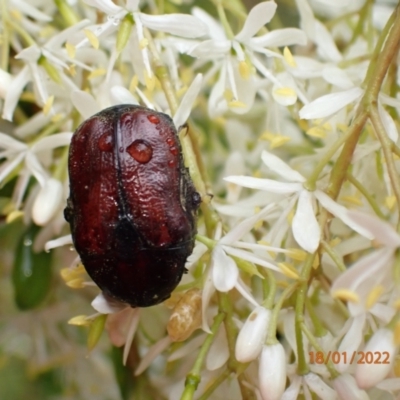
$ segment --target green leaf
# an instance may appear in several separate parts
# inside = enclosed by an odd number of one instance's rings
[[[16,254],[12,274],[12,280],[14,287],[14,291],[15,301],[18,307],[22,310],[27,310],[37,307],[46,297],[50,289],[52,276],[51,269],[51,254],[43,251],[39,253],[34,253],[32,244],[35,236],[39,229],[37,226],[32,225],[22,236],[17,246],[15,254]]]

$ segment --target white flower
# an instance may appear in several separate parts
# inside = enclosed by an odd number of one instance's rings
[[[347,106],[352,103],[356,103],[352,110],[357,109],[357,105],[365,92],[361,87],[354,85],[345,72],[338,68],[328,67],[323,70],[322,75],[327,82],[346,90],[344,90],[333,93],[326,94],[316,99],[305,105],[300,109],[299,114],[300,118],[305,119],[317,119],[329,117],[336,113]],[[396,143],[398,138],[398,132],[394,121],[390,114],[384,109],[383,104],[389,105],[393,107],[400,108],[400,102],[396,99],[380,93],[378,100],[378,109],[379,115],[387,133],[391,140]]]
[[[312,372],[311,372],[303,376],[296,375],[292,378],[290,386],[286,389],[283,395],[280,399],[283,400],[297,400],[299,397],[300,389],[303,388],[304,397],[307,399],[312,399],[313,397],[310,391],[316,394],[320,399],[329,400],[336,400],[337,396],[336,392],[322,380],[320,376]]]
[[[347,217],[346,209],[335,202],[321,190],[309,191],[302,186],[307,181],[300,173],[294,170],[279,158],[271,153],[263,150],[262,157],[262,161],[274,172],[290,182],[283,182],[267,179],[263,179],[244,176],[232,176],[224,178],[227,181],[246,187],[287,195],[291,195],[293,199],[298,201],[295,214],[292,223],[292,229],[293,235],[297,243],[305,250],[311,253],[315,251],[319,245],[321,234],[318,222],[315,216],[314,205],[314,199],[318,200],[321,205],[334,215],[342,220],[350,226],[354,225],[351,220]],[[352,227],[360,232],[360,227]],[[294,206],[291,200],[289,207]]]
[[[153,72],[150,63],[150,58],[143,32],[144,27],[154,30],[188,38],[195,38],[205,35],[207,31],[207,27],[195,17],[184,14],[175,14],[153,15],[146,14],[139,11],[139,0],[126,0],[126,7],[121,7],[115,4],[110,0],[83,0],[89,5],[97,8],[108,15],[108,21],[99,26],[94,26],[89,28],[96,37],[104,37],[114,32],[117,28],[120,21],[128,14],[132,15],[134,22],[134,34],[140,48],[141,60],[143,64],[148,78],[153,77]],[[87,44],[90,41],[86,38],[76,45],[77,49]],[[145,75],[142,70],[137,70],[138,77],[143,80]],[[111,64],[112,67],[116,59],[117,54],[115,48]],[[135,62],[136,69],[140,63]]]
[[[285,86],[264,66],[263,62],[253,54],[256,53],[269,56],[282,57],[278,52],[267,49],[266,47],[279,47],[297,44],[306,44],[306,38],[304,32],[298,29],[292,28],[279,29],[260,36],[255,36],[260,29],[272,19],[276,11],[277,5],[272,1],[266,1],[258,4],[252,8],[244,23],[242,30],[232,38],[224,32],[220,24],[204,11],[198,8],[193,8],[193,14],[210,26],[208,34],[211,38],[187,49],[187,53],[204,61],[211,60],[214,65],[207,77],[219,70],[219,78],[210,95],[209,104],[209,115],[214,116],[219,115],[229,109],[235,113],[242,114],[248,111],[253,103],[257,85],[251,73],[249,62],[265,77],[275,83],[275,89],[280,89]]]
[[[260,358],[258,377],[259,379],[259,389],[263,400],[280,400],[285,390],[286,382],[286,357],[284,347],[279,343],[271,345],[265,345],[262,350]]]
[[[46,180],[44,186],[40,190],[37,196],[33,205],[32,212],[32,218],[35,223],[40,226],[46,225],[55,214],[61,204],[63,191],[62,184],[58,179],[50,178]]]
[[[49,174],[43,167],[40,161],[40,157],[50,152],[55,148],[61,146],[65,146],[69,144],[73,133],[65,132],[45,137],[36,142],[30,147],[26,144],[15,139],[3,133],[0,133],[0,149],[6,149],[0,152],[0,158],[4,158],[8,159],[0,165],[0,183],[24,160],[25,162],[25,167],[29,175],[33,175],[42,187],[44,187],[49,176]],[[27,188],[23,185],[20,189],[24,190]]]
[[[397,347],[395,343],[394,334],[392,330],[385,328],[377,330],[369,340],[362,353],[365,359],[356,365],[355,378],[359,387],[363,389],[374,387],[384,379],[388,375],[392,368],[397,352]],[[380,355],[381,363],[375,362]],[[371,355],[372,359],[368,359]]]
[[[8,87],[5,98],[5,102],[2,115],[4,119],[12,120],[14,110],[26,85],[33,81],[35,98],[38,105],[43,106],[47,104],[51,107],[51,95],[56,94],[55,88],[50,85],[55,82],[64,89],[75,90],[78,88],[62,70],[68,68],[68,61],[85,68],[89,68],[83,64],[76,60],[70,59],[62,48],[62,46],[73,33],[88,25],[89,20],[83,20],[77,24],[58,33],[41,46],[35,44],[21,51],[15,58],[25,61],[25,65],[14,78]],[[49,68],[54,71],[51,75],[49,73]],[[46,71],[44,63],[49,66]]]
[[[237,360],[244,363],[251,361],[258,357],[264,344],[267,334],[271,316],[271,311],[261,306],[254,309],[250,314],[242,328],[241,328],[237,338],[235,349],[235,355]]]

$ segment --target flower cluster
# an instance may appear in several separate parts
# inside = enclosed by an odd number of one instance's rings
[[[0,334],[1,368],[16,374],[12,389],[6,372],[0,378],[0,396],[70,399],[170,398],[293,400],[299,399],[390,399],[400,397],[399,347],[400,343],[400,146],[398,133],[400,109],[398,56],[400,39],[400,7],[387,2],[300,0],[292,2],[261,1],[247,9],[247,1],[213,0],[209,2],[130,0],[5,0],[0,8],[1,21],[0,38],[0,276],[4,328]],[[69,192],[68,151],[73,133],[85,119],[108,107],[122,104],[139,105],[170,115],[179,132],[184,161],[202,201],[198,216],[195,248],[185,265],[188,272],[167,301],[149,308],[132,308],[100,290],[88,275],[76,252],[64,212]]]

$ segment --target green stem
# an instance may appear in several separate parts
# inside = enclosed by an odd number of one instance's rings
[[[392,149],[392,140],[388,137],[379,115],[377,108],[373,107],[370,111],[370,118],[374,128],[382,147],[382,150],[386,160],[387,169],[391,183],[393,191],[397,201],[398,206],[400,203],[400,182],[399,177],[393,156]],[[399,222],[399,228],[400,226],[400,220]]]
[[[321,352],[325,354],[323,350],[316,339],[312,333],[308,328],[304,322],[301,325],[301,329],[307,337],[314,348],[319,352]],[[331,360],[330,359],[326,362],[326,366],[331,376],[331,379],[334,379],[339,376],[339,374],[336,370]]]
[[[285,289],[280,296],[273,309],[270,322],[268,329],[266,344],[271,345],[277,343],[276,334],[279,313],[282,308],[284,302],[287,298],[291,296],[291,295],[298,286],[298,281]]]
[[[327,253],[329,255],[336,265],[341,272],[345,272],[347,269],[345,265],[340,257],[325,240],[322,240],[321,243],[323,247]]]
[[[297,350],[298,358],[298,362],[297,371],[299,375],[306,375],[309,371],[309,367],[307,363],[304,351],[304,346],[302,329],[301,327],[304,321],[304,310],[305,300],[307,295],[308,285],[308,281],[313,264],[315,256],[315,254],[309,254],[306,259],[304,265],[302,269],[301,274],[302,281],[298,289],[297,293],[295,309],[295,331]]]
[[[309,298],[306,298],[305,304],[306,308],[314,327],[315,331],[315,336],[318,337],[322,337],[326,335],[328,331],[327,330],[323,325],[321,322],[320,318],[315,311],[313,306]]]
[[[372,196],[360,182],[349,172],[346,173],[346,178],[366,199],[374,211],[381,219],[385,219],[384,215],[381,211],[377,203],[373,197]]]
[[[218,15],[221,23],[224,28],[226,35],[229,40],[232,40],[235,36],[232,30],[225,13],[225,9],[224,8],[221,0],[217,0],[217,3],[216,3]]]
[[[205,359],[216,334],[219,328],[225,317],[225,313],[219,313],[214,319],[213,324],[211,328],[212,333],[207,336],[198,354],[194,365],[189,373],[186,378],[184,390],[181,397],[181,400],[192,400],[195,392],[201,380],[201,371],[203,363]]]

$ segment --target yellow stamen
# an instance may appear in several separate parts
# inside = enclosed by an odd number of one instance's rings
[[[188,87],[186,85],[182,87],[177,91],[177,97],[180,98],[183,96],[186,91],[187,91]]]
[[[234,108],[245,108],[246,106],[246,104],[238,100],[235,100],[228,102],[228,106]]]
[[[368,295],[367,299],[366,300],[366,308],[369,309],[373,307],[378,300],[381,295],[382,295],[384,291],[384,287],[382,285],[378,285],[374,287]]]
[[[341,243],[341,239],[338,237],[336,237],[336,238],[330,241],[329,244],[331,247],[335,247],[336,246],[340,243]]]
[[[76,51],[76,47],[73,45],[67,42],[65,45],[66,50],[69,57],[73,59],[74,57],[75,59]]]
[[[91,79],[96,78],[102,76],[103,76],[108,72],[103,68],[99,68],[92,71],[91,72],[88,77],[88,79]]]
[[[52,107],[54,100],[54,94],[47,99],[47,100],[43,108],[43,111],[44,115],[48,115]]]
[[[242,78],[246,80],[248,80],[250,76],[250,70],[249,65],[245,62],[247,61],[240,61],[239,64],[239,73]]]
[[[232,90],[228,89],[225,89],[224,93],[223,95],[226,101],[228,102],[233,101],[234,98]]]
[[[271,140],[270,145],[270,149],[274,149],[280,147],[291,140],[291,138],[287,136],[279,135],[275,135],[275,137]]]
[[[292,221],[294,217],[294,211],[293,209],[291,210],[290,211],[287,216],[287,220],[290,225],[292,224]]]
[[[150,76],[149,76],[147,72],[145,72],[145,83],[147,88],[151,93],[154,89],[156,84],[156,79],[154,75]]]
[[[396,199],[394,195],[392,196],[387,196],[385,200],[386,207],[390,210],[392,210],[394,206],[396,203]]]
[[[72,318],[68,321],[68,324],[72,325],[81,326],[87,326],[91,324],[91,321],[87,319],[87,316],[85,315],[80,315]]]
[[[276,95],[286,97],[296,97],[296,93],[292,88],[288,87],[283,87],[281,88],[275,89],[274,92]]]
[[[289,248],[289,253],[287,253],[288,257],[298,261],[303,261],[306,259],[307,255],[307,254],[304,250],[296,248]]]
[[[85,287],[84,280],[81,278],[75,278],[77,279],[73,279],[66,281],[66,285],[71,288],[76,289],[80,289],[84,287]]]
[[[129,91],[132,93],[134,93],[138,85],[138,79],[137,75],[134,75],[131,80],[129,86]]]
[[[142,50],[147,47],[149,43],[147,39],[145,38],[144,38],[140,40],[139,45],[140,49]]]
[[[325,129],[324,129],[320,127],[316,126],[307,130],[306,133],[310,136],[320,138],[325,138],[327,134]]]
[[[10,223],[23,216],[24,214],[24,212],[19,210],[14,210],[7,215],[6,219],[6,223]]]
[[[332,293],[332,297],[346,301],[349,301],[355,303],[359,303],[360,300],[358,294],[348,289],[339,289]]]
[[[299,279],[299,275],[297,271],[294,267],[294,266],[288,263],[282,262],[283,263],[278,263],[279,268],[280,268],[282,273],[286,276],[292,279]]]
[[[97,36],[92,31],[88,29],[84,29],[84,32],[86,36],[93,48],[98,49],[99,47],[99,40]]]
[[[290,53],[290,49],[286,46],[283,51],[283,55],[285,60],[289,66],[293,67],[297,67],[296,61],[295,60],[291,52]]]
[[[80,264],[75,268],[71,268],[69,267],[61,269],[60,274],[63,280],[66,281],[72,280],[77,278],[81,278],[81,276],[85,274],[85,270],[82,264]]]
[[[60,121],[64,116],[63,114],[59,113],[55,114],[51,119],[51,121],[55,123],[56,122]]]
[[[363,204],[360,198],[356,196],[345,196],[341,197],[341,199],[346,202],[356,205],[360,205],[361,206]]]

